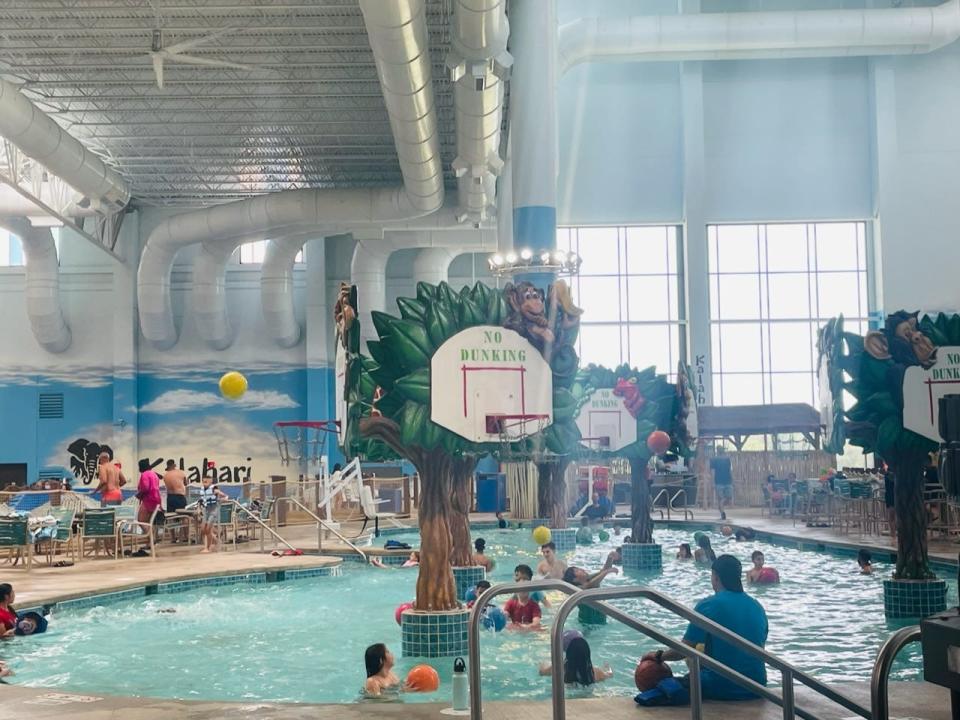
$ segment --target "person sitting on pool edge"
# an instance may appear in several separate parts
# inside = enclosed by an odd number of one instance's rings
[[[775,584],[780,582],[779,572],[774,567],[764,567],[764,554],[757,550],[752,553],[751,557],[754,567],[747,572],[747,578],[749,583],[754,584]]]
[[[528,592],[519,592],[504,604],[503,611],[510,620],[509,629],[525,632],[530,631],[536,631],[541,629],[541,611],[537,602],[532,599]]]
[[[582,636],[578,636],[565,643],[564,680],[565,684],[576,684],[585,686],[604,681],[614,675],[609,666],[598,668],[592,665],[590,646]],[[549,676],[552,671],[552,665],[547,662],[540,664],[539,671],[540,676]]]
[[[869,575],[873,573],[872,562],[872,556],[868,549],[860,549],[857,556],[857,562],[860,569],[860,574],[865,575]]]
[[[472,560],[474,565],[484,567],[487,573],[492,572],[495,563],[485,555],[485,548],[486,544],[484,538],[477,538],[474,543],[475,549],[476,552],[473,553]]]
[[[529,565],[523,564],[518,564],[514,570],[514,581],[518,583],[532,581],[533,577],[533,572]],[[551,604],[542,591],[537,590],[530,593],[530,597],[536,602],[549,610]]]
[[[720,555],[712,566],[711,582],[715,594],[696,603],[695,611],[757,646],[764,648],[768,635],[768,620],[762,605],[744,592],[741,579],[743,572],[741,562],[734,555]],[[766,669],[763,659],[739,649],[720,639],[712,636],[705,630],[691,623],[683,637],[683,644],[696,648],[725,665],[762,685],[766,684]],[[703,698],[715,700],[743,700],[756,699],[756,695],[705,667],[700,673]],[[663,650],[663,661],[677,661],[685,659],[682,652]],[[643,660],[656,659],[657,651],[652,651],[643,656]],[[688,676],[680,680],[689,683]]]
[[[399,679],[392,671],[396,660],[385,644],[378,643],[367,647],[364,658],[367,675],[364,690],[368,695],[378,697],[386,690],[395,689],[400,690],[401,683]]]

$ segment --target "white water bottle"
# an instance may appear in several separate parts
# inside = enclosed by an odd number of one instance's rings
[[[464,661],[461,657],[457,657],[454,662],[454,666],[452,680],[452,707],[454,711],[466,711],[469,707],[469,684]]]

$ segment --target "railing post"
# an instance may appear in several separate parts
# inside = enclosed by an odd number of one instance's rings
[[[782,707],[784,720],[792,720],[795,716],[795,702],[794,691],[793,674],[790,670],[781,669],[782,687],[782,698],[783,702]]]
[[[690,682],[689,689],[691,708],[691,716],[692,720],[702,720],[702,696],[701,673],[701,664],[699,658],[691,655],[688,659],[689,678]]]
[[[920,627],[915,625],[901,629],[885,641],[878,653],[871,677],[871,707],[873,720],[889,720],[889,708],[888,685],[889,673],[895,658],[899,652],[905,645],[919,640],[921,636]]]

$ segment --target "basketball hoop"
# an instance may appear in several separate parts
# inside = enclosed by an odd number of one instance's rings
[[[327,435],[339,433],[339,423],[333,419],[322,421],[284,421],[274,423],[274,431],[277,441],[281,461],[284,466],[290,465],[291,461],[296,463],[303,467],[321,465],[324,453]]]
[[[580,452],[580,457],[594,457],[599,455],[599,453],[610,450],[611,442],[610,436],[606,435],[600,435],[591,437],[581,437]]]
[[[540,434],[551,423],[551,416],[547,414],[487,414],[485,420],[487,433],[499,435],[500,451],[500,459],[504,462],[522,462],[526,461],[538,463],[559,460],[559,456],[553,454],[546,448],[542,437],[532,437]]]

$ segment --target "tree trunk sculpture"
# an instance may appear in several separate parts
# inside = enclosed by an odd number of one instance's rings
[[[927,514],[923,499],[924,478],[923,469],[926,458],[926,453],[919,451],[904,454],[897,462],[890,462],[894,472],[895,508],[897,523],[897,561],[895,573],[895,579],[931,579],[936,577],[929,569],[927,538]]]
[[[632,542],[636,544],[653,544],[653,523],[650,513],[650,490],[646,464],[640,459],[634,458],[630,460],[631,470],[631,492]]]
[[[469,522],[470,502],[470,486],[477,460],[472,455],[452,459],[452,484],[450,525],[452,536],[452,547],[451,562],[454,567],[465,567],[473,565],[472,556],[472,546]]]
[[[567,524],[566,485],[565,474],[570,460],[561,457],[558,462],[544,463],[537,463],[538,479],[538,517],[550,520],[552,528],[559,529],[565,528]]]
[[[421,483],[420,503],[418,510],[421,541],[419,572],[416,587],[415,609],[421,611],[441,611],[457,609],[456,587],[451,564],[451,552],[453,541],[450,525],[452,480],[456,460],[441,449],[425,450],[418,447],[404,446],[400,440],[400,429],[397,423],[388,418],[377,416],[364,418],[360,422],[360,432],[365,437],[373,437],[383,442],[400,455],[409,459],[417,469]]]

